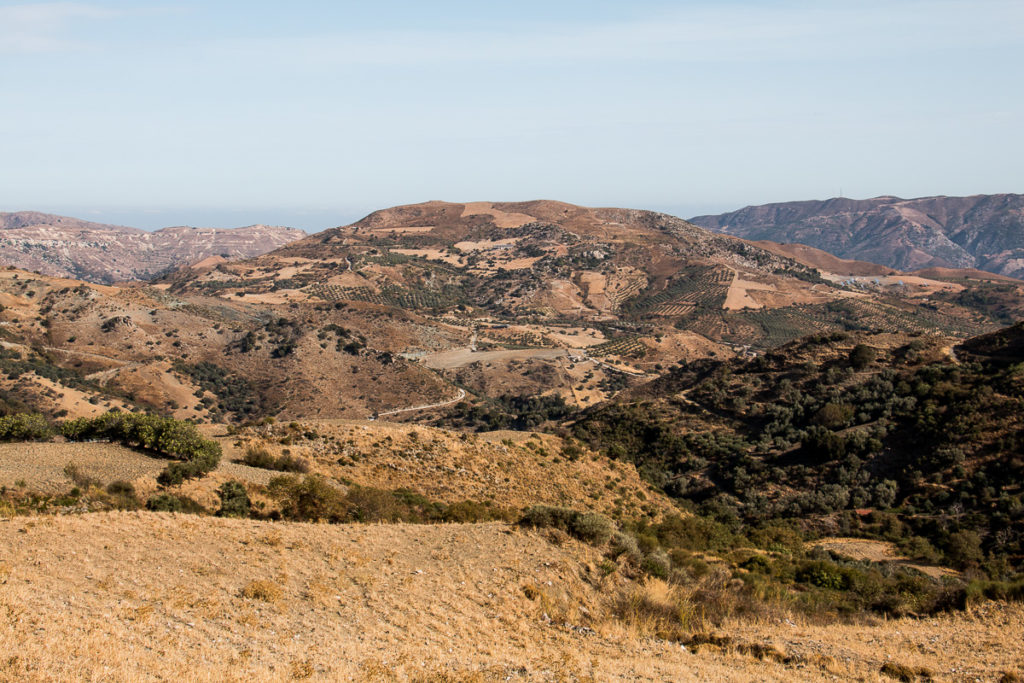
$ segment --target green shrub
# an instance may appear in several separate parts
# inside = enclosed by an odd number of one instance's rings
[[[527,507],[519,521],[520,525],[540,528],[551,527],[559,529],[568,533],[579,540],[595,545],[601,545],[610,540],[615,529],[613,523],[608,518],[596,513],[585,513],[566,508],[542,505]]]
[[[877,355],[875,349],[863,344],[857,344],[851,351],[849,355],[849,360],[850,364],[854,369],[861,370],[867,367],[870,363],[874,361]]]
[[[728,547],[735,543],[735,537],[724,524],[696,515],[691,515],[684,517],[680,515],[672,515],[651,529],[661,546],[681,548],[692,550],[707,550]]]
[[[259,446],[249,446],[246,451],[241,463],[254,467],[276,471],[299,473],[307,473],[310,469],[309,464],[306,460],[287,454],[275,458],[266,448]]]
[[[837,590],[844,590],[849,587],[848,579],[838,566],[830,562],[816,561],[803,564],[796,574],[796,580],[802,583],[807,583],[822,588]]]
[[[40,414],[36,413],[20,413],[13,415],[0,417],[0,441],[34,441],[47,439],[51,437],[53,433],[52,425]]]
[[[148,499],[146,503],[146,509],[155,512],[182,512],[194,514],[204,514],[208,511],[198,503],[190,498],[182,496],[176,496],[166,493],[162,493],[153,496]]]
[[[671,560],[663,549],[659,549],[645,556],[641,563],[641,569],[652,576],[663,579],[667,579],[671,568]]]
[[[146,506],[148,510],[156,512],[181,512],[183,507],[180,498],[166,493],[151,496],[147,501]]]
[[[769,560],[764,555],[753,555],[738,565],[739,567],[751,572],[766,574],[770,572],[771,564]]]
[[[1024,602],[1024,579],[1019,579],[1015,581],[973,581],[966,587],[966,598],[968,602],[977,602],[983,599],[1019,602]]]
[[[607,555],[612,558],[624,557],[629,560],[635,562],[639,562],[643,557],[636,539],[633,535],[620,531],[618,531],[613,534]]]
[[[248,517],[250,513],[251,503],[244,485],[240,482],[236,481],[228,481],[221,485],[218,490],[218,494],[221,502],[217,515],[223,517]]]
[[[165,486],[180,484],[186,479],[200,477],[217,467],[221,454],[220,444],[202,436],[193,424],[155,415],[127,413],[112,411],[93,418],[80,418],[64,422],[60,427],[61,434],[70,441],[99,440],[109,441],[154,452],[183,461],[170,464],[158,478],[158,483]]]
[[[325,478],[319,475],[312,474],[304,476],[286,475],[274,478],[268,483],[268,493],[281,504],[281,513],[284,518],[296,521],[320,521],[341,522],[345,521],[349,506],[345,497],[340,491],[329,484]]]
[[[441,521],[456,523],[475,523],[507,519],[507,511],[487,504],[467,500],[448,505],[441,514]]]
[[[134,486],[129,482],[121,480],[116,480],[107,485],[106,490],[109,495],[134,496],[135,492]]]

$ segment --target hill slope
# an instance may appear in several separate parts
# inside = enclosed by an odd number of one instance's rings
[[[904,544],[905,551],[933,561],[940,557],[961,568],[983,567],[995,577],[1010,576],[1024,568],[1024,387],[1022,327],[1018,326],[968,341],[954,352],[935,340],[915,339],[905,344],[890,335],[834,335],[805,339],[753,360],[703,361],[684,365],[583,414],[574,429],[578,437],[613,456],[633,462],[648,479],[671,494],[702,506],[706,512],[733,523],[789,519],[835,532],[883,533]],[[884,532],[866,514],[884,510],[893,513]]]
[[[249,257],[264,253],[305,235],[302,231],[290,228],[256,225],[234,229],[175,227],[149,232],[132,228],[94,223],[73,218],[33,212],[0,213],[0,263],[59,277],[67,277],[102,283],[130,280],[146,280],[171,268],[218,256],[229,258]]]
[[[165,514],[109,513],[0,522],[0,541],[6,552],[0,571],[0,634],[0,680],[25,681],[100,679],[133,680],[211,680],[526,681],[685,680],[752,681],[879,680],[879,668],[891,661],[934,672],[937,680],[992,680],[1018,666],[1023,619],[1020,606],[986,605],[972,612],[929,619],[901,619],[875,624],[818,626],[803,622],[734,624],[727,631],[746,643],[767,644],[789,657],[782,662],[709,646],[695,652],[638,632],[609,617],[616,599],[632,587],[617,573],[603,575],[597,551],[572,541],[557,547],[540,534],[500,525],[324,525],[267,523]]]
[[[942,271],[943,280],[904,275],[852,276],[844,262],[715,234],[665,214],[623,209],[596,209],[540,200],[514,204],[433,202],[378,211],[355,224],[322,232],[246,261],[226,262],[215,256],[171,273],[149,285],[109,287],[12,270],[0,271],[1,392],[8,406],[23,402],[49,413],[88,414],[129,401],[185,417],[241,420],[254,417],[421,419],[452,412],[448,422],[477,429],[532,429],[653,377],[680,360],[758,353],[810,334],[882,329],[904,334],[938,334],[956,339],[996,329],[1024,312],[1021,283],[981,281],[963,273]]]
[[[906,271],[932,267],[974,268],[1018,278],[1024,277],[1024,194],[1001,194],[964,197],[928,197],[907,200],[889,196],[863,200],[837,198],[821,201],[788,202],[748,207],[731,213],[694,217],[691,221],[700,226],[749,239],[801,243],[824,250],[842,258],[863,260]]]

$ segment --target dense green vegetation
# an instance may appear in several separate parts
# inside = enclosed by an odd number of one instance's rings
[[[632,461],[649,481],[733,530],[785,520],[797,521],[812,530],[893,540],[915,559],[949,565],[998,580],[1014,579],[1024,566],[1024,362],[1011,362],[997,352],[953,362],[933,344],[918,339],[890,351],[838,334],[811,338],[752,360],[682,364],[661,379],[623,399],[584,414],[572,428],[575,436],[615,458]]]
[[[246,450],[241,462],[252,467],[283,472],[299,472],[304,473],[309,471],[309,463],[305,460],[289,454],[283,454],[279,456],[274,456],[265,447],[249,446]]]
[[[555,530],[601,548],[608,561],[601,567],[605,572],[620,571],[633,577],[648,576],[659,578],[686,591],[688,596],[670,616],[671,636],[682,639],[710,625],[719,626],[729,617],[796,611],[818,618],[868,613],[897,616],[930,614],[961,608],[983,598],[1024,600],[1023,581],[935,580],[909,566],[852,560],[806,544],[809,537],[797,524],[773,522],[740,529],[697,515],[672,515],[657,523],[634,521],[617,528],[609,519],[597,514],[546,506],[529,507],[519,520],[522,526]]]
[[[62,367],[56,363],[47,353],[34,351],[24,353],[15,349],[0,348],[0,373],[4,374],[8,379],[17,379],[22,375],[31,373],[59,384],[85,391],[105,392],[104,388],[93,382],[87,380],[77,371]]]
[[[202,436],[193,424],[155,415],[136,414],[113,411],[93,418],[80,418],[63,422],[59,428],[60,434],[70,441],[104,440],[119,443],[129,447],[138,448],[179,460],[168,465],[158,478],[158,482],[163,485],[174,485],[182,483],[186,479],[200,477],[213,470],[220,461],[221,449],[219,444]]]
[[[50,438],[54,432],[52,426],[42,415],[35,413],[19,413],[0,417],[0,441],[38,441]]]
[[[572,410],[560,396],[543,396],[504,395],[490,399],[485,403],[474,403],[464,402],[456,404],[445,417],[444,424],[479,431],[492,431],[506,429],[523,431],[532,430],[548,421],[560,421],[572,416]]]

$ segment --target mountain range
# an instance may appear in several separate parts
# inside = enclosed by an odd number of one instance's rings
[[[955,268],[973,268],[1017,278],[1024,278],[1024,194],[995,194],[963,197],[938,196],[913,199],[885,196],[862,200],[835,198],[822,201],[800,201],[751,206],[729,213],[693,217],[690,222],[705,228],[749,239],[809,245],[843,258],[866,261],[905,271],[936,267]]]
[[[170,227],[151,232],[129,227],[101,224],[63,216],[27,211],[0,214],[0,263],[52,276],[78,279],[105,284],[130,280],[146,280],[177,266],[197,262],[210,257],[240,258],[258,255],[305,236],[301,230],[283,227],[256,225],[233,229]]]

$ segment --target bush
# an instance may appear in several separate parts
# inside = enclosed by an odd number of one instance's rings
[[[221,485],[218,490],[218,494],[221,502],[217,515],[223,517],[248,517],[250,513],[251,503],[244,485],[240,482],[236,481],[228,481]]]
[[[150,497],[146,504],[147,510],[158,512],[180,512],[184,509],[181,501],[178,497],[164,493]]]
[[[954,533],[949,536],[946,552],[948,557],[956,564],[961,567],[967,566],[976,563],[982,559],[981,538],[976,532],[967,530]]]
[[[658,549],[645,557],[641,564],[641,569],[652,576],[662,579],[667,579],[671,568],[671,562],[664,550]]]
[[[796,574],[797,581],[813,585],[822,588],[837,590],[846,590],[849,586],[849,577],[845,575],[839,567],[831,562],[816,561],[807,563],[800,567]]]
[[[186,479],[202,476],[215,468],[221,456],[221,449],[219,444],[202,436],[193,424],[150,414],[135,414],[112,411],[93,418],[80,418],[64,422],[60,427],[61,434],[70,441],[105,440],[155,452],[185,462],[171,463],[158,478],[158,483],[165,486],[180,484]]]
[[[34,441],[48,439],[53,433],[52,427],[42,415],[37,413],[20,413],[15,415],[0,417],[0,441]]]
[[[135,496],[135,491],[134,486],[129,482],[121,480],[116,480],[107,485],[106,490],[108,494],[118,496]]]
[[[876,356],[876,350],[864,344],[857,344],[851,351],[849,355],[850,366],[857,370],[862,370],[875,360]]]
[[[341,492],[329,484],[325,478],[319,475],[307,475],[303,477],[292,475],[284,475],[271,480],[268,485],[268,493],[280,503],[282,516],[293,521],[318,521],[341,522],[345,521],[349,507],[345,497]]]
[[[448,505],[441,514],[441,521],[453,523],[474,523],[506,519],[507,511],[474,501],[467,500]]]
[[[176,496],[166,493],[162,493],[150,497],[146,503],[146,509],[150,511],[159,512],[181,512],[195,514],[204,514],[208,511],[198,503],[190,498],[182,496]]]
[[[553,527],[566,532],[580,540],[595,545],[601,545],[607,542],[615,531],[613,523],[608,518],[596,513],[584,513],[566,508],[542,505],[536,505],[526,509],[519,522],[520,525],[538,528]]]
[[[651,529],[654,533],[660,546],[682,548],[689,550],[705,550],[718,549],[731,546],[735,543],[735,537],[724,524],[696,515],[691,515],[684,517],[680,515],[672,515]]]
[[[277,457],[273,456],[266,448],[259,446],[249,446],[246,450],[241,462],[249,466],[276,471],[300,473],[307,473],[310,468],[308,461],[288,454]]]
[[[637,540],[633,535],[618,531],[613,534],[607,555],[612,558],[624,557],[629,560],[635,562],[639,562],[642,557]]]

